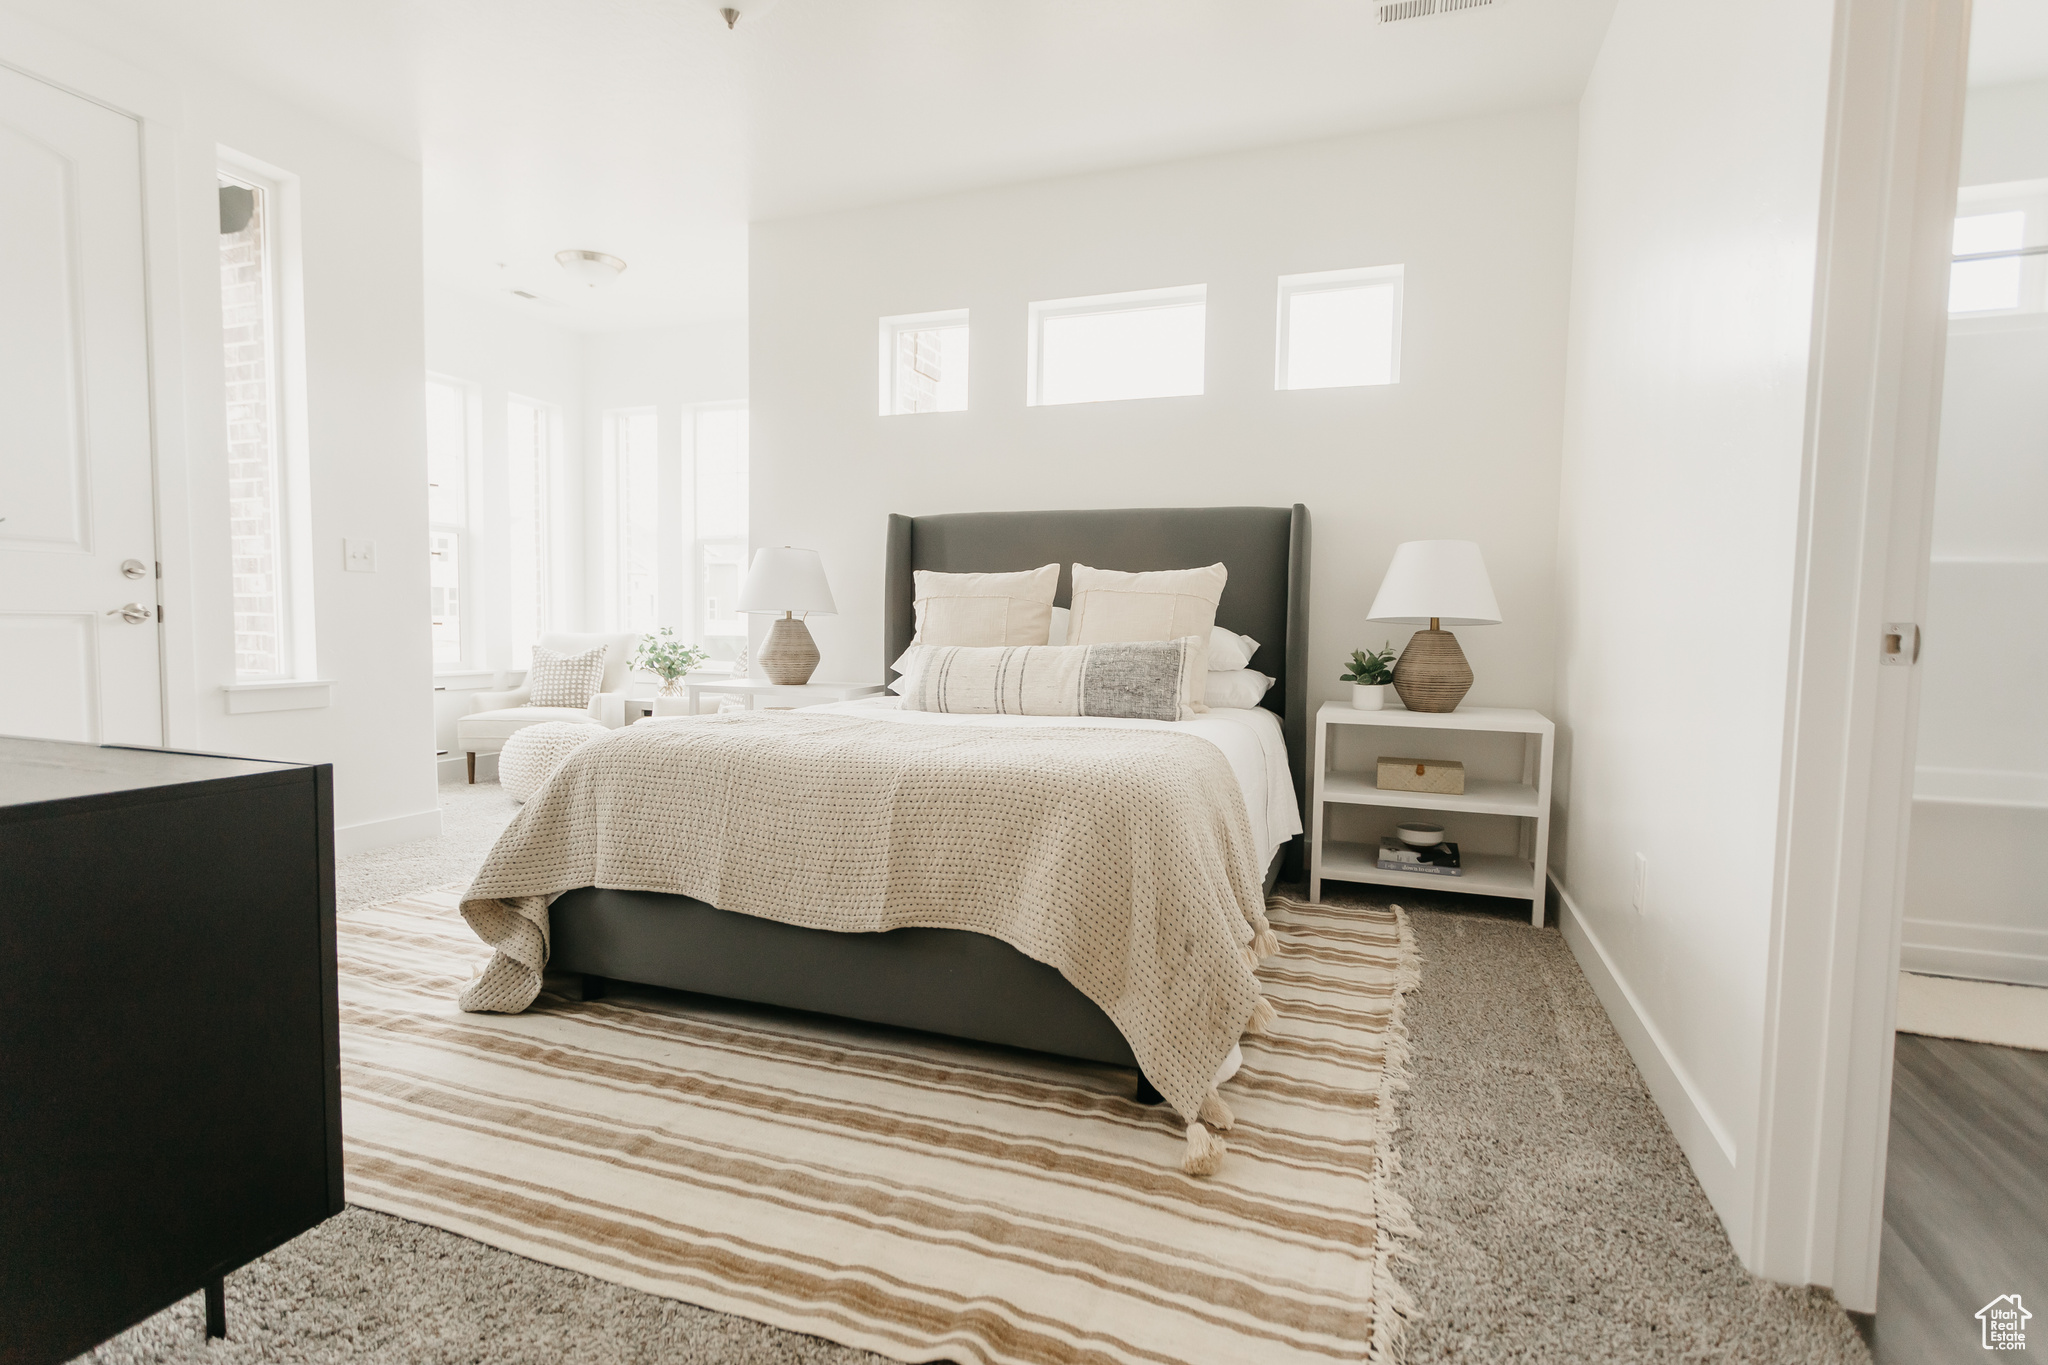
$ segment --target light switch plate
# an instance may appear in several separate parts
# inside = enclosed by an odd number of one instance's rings
[[[344,566],[346,571],[357,572],[376,572],[376,541],[350,538],[344,540]]]

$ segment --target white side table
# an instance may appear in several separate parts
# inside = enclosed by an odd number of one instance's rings
[[[1448,713],[1426,713],[1397,709],[1367,711],[1328,701],[1317,712],[1311,785],[1309,899],[1319,902],[1324,879],[1526,899],[1531,902],[1531,923],[1540,928],[1544,921],[1554,733],[1554,723],[1534,710],[1467,707]],[[1461,852],[1462,875],[1450,876],[1379,869],[1377,833],[1367,842],[1325,840],[1326,815],[1331,804],[1386,808],[1385,831],[1416,814],[1466,813],[1515,817],[1518,823],[1516,854]],[[1457,796],[1382,790],[1377,785],[1378,757],[1459,758],[1454,743],[1430,746],[1435,734],[1455,734],[1511,733],[1522,737],[1519,778],[1486,778],[1468,773],[1465,793]],[[1352,759],[1340,768],[1333,729],[1351,736]]]
[[[883,686],[815,682],[798,685],[779,685],[757,679],[720,680],[708,678],[700,680],[686,676],[684,682],[686,700],[683,714],[697,715],[702,695],[732,695],[742,697],[748,709],[786,709],[846,701],[883,692]]]

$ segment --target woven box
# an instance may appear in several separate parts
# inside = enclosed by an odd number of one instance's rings
[[[1381,757],[1378,761],[1376,782],[1380,790],[1408,791],[1444,795],[1463,795],[1465,790],[1465,772],[1463,762],[1389,757]]]

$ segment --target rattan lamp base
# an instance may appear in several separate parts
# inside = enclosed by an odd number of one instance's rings
[[[820,661],[820,654],[805,624],[790,615],[774,619],[768,635],[755,659],[755,667],[772,684],[788,686],[808,683]]]
[[[1416,630],[1398,658],[1393,679],[1393,687],[1409,711],[1444,714],[1455,710],[1471,687],[1475,677],[1453,633],[1439,629]]]

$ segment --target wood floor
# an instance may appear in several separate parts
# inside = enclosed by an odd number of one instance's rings
[[[1976,1312],[1997,1296],[2017,1293],[2034,1316],[2027,1333],[2029,1354],[2048,1349],[2048,1053],[1900,1034],[1897,1041],[1878,1309],[1870,1333],[1877,1365],[1932,1365],[1985,1359]]]

